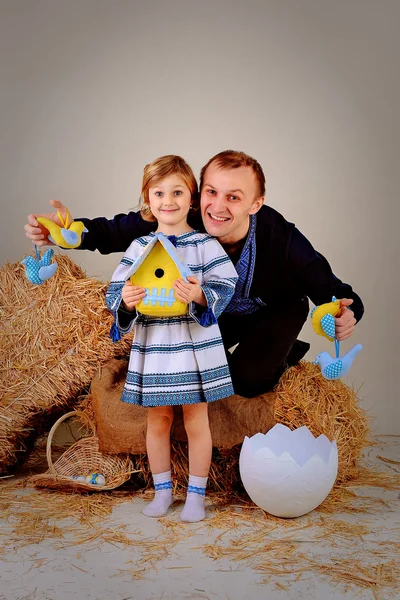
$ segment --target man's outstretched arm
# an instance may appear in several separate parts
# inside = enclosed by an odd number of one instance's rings
[[[129,246],[133,240],[148,234],[156,229],[158,223],[145,221],[138,212],[131,212],[127,214],[119,214],[110,219],[103,217],[99,217],[92,219],[83,218],[77,219],[83,222],[88,231],[84,236],[81,244],[79,248],[85,250],[97,250],[102,254],[109,254],[113,252],[124,252]]]
[[[127,214],[119,214],[111,219],[100,217],[92,219],[85,218],[75,219],[83,222],[88,231],[83,237],[79,249],[96,250],[103,254],[125,251],[133,240],[147,234],[156,229],[156,223],[145,221],[138,212],[131,212]],[[51,213],[36,213],[28,215],[28,222],[24,227],[27,237],[38,246],[51,245],[52,243],[47,239],[48,231],[37,222],[37,217],[44,217],[51,220],[58,226],[63,226],[60,217],[64,220],[69,212],[69,221],[74,220],[70,214],[67,207],[57,200],[51,200],[50,204],[56,210]]]

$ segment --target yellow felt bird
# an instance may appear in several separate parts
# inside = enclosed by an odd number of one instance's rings
[[[334,295],[331,302],[315,307],[310,314],[314,330],[316,333],[325,337],[329,340],[335,342],[336,358],[331,357],[326,351],[318,354],[314,363],[315,365],[319,364],[321,369],[321,373],[324,378],[331,380],[337,379],[347,374],[355,357],[362,349],[362,345],[358,344],[351,349],[346,355],[340,358],[340,341],[336,338],[335,331],[335,318],[340,312],[342,308],[340,299],[339,301]]]
[[[316,333],[325,337],[331,341],[335,338],[335,324],[334,317],[341,311],[340,301],[333,297],[332,302],[326,303],[314,308],[311,313],[311,317],[313,328]]]
[[[63,248],[77,248],[81,243],[82,232],[83,233],[88,231],[82,221],[74,221],[70,222],[70,215],[67,210],[65,221],[59,211],[57,213],[62,226],[58,225],[51,220],[44,217],[37,217],[37,221],[49,232],[48,239],[55,244]]]

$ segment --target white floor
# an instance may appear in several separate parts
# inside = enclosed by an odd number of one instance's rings
[[[400,599],[400,579],[398,587],[384,584],[384,574],[380,585],[373,584],[377,565],[392,563],[392,573],[400,573],[400,510],[399,489],[366,488],[356,490],[364,499],[359,504],[365,506],[365,495],[374,498],[367,513],[326,514],[316,511],[299,519],[281,522],[268,518],[257,508],[241,516],[240,509],[234,506],[216,510],[211,507],[205,522],[198,524],[180,524],[179,517],[180,504],[172,508],[166,521],[145,518],[141,512],[146,500],[126,494],[121,503],[114,505],[111,515],[89,525],[77,525],[71,518],[53,524],[61,529],[58,536],[47,536],[44,531],[51,524],[40,504],[45,493],[28,488],[15,490],[16,500],[8,508],[2,500],[2,486],[9,486],[12,480],[6,478],[0,482],[0,586],[0,600],[27,600],[34,599],[65,600],[72,598],[95,600],[173,600],[206,599],[239,600],[334,599],[383,600]],[[379,456],[394,461],[400,461],[400,437],[381,436],[378,446],[368,449],[368,461],[389,474],[400,473],[400,465],[383,461]],[[361,585],[323,574],[299,556],[305,556],[320,564],[330,564],[343,573],[370,564],[370,577],[363,572]],[[364,527],[365,531],[359,535],[352,535],[351,530],[336,534],[325,533],[334,520]],[[43,540],[34,544],[20,530],[24,520],[32,519],[32,531],[38,531],[43,523]],[[270,564],[296,572],[286,575],[267,573]],[[271,541],[276,548],[276,554],[265,551]],[[118,532],[126,536],[126,543],[116,541]],[[265,547],[258,539],[265,533]],[[287,552],[281,560],[283,545]],[[320,526],[321,519],[325,519],[326,526]]]

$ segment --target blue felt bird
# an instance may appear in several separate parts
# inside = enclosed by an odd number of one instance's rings
[[[334,380],[346,375],[350,369],[356,355],[361,351],[363,347],[360,343],[351,348],[342,358],[334,358],[327,352],[323,352],[318,354],[314,363],[320,365],[322,375],[327,379]]]
[[[51,261],[54,253],[53,249],[47,250],[41,258],[36,246],[36,258],[28,256],[21,262],[25,267],[26,276],[29,281],[34,284],[41,284],[52,276],[58,268],[58,264]]]
[[[341,313],[341,301],[336,299],[334,295],[331,302],[315,307],[311,312],[312,325],[316,333],[325,337],[330,340],[334,341],[336,354],[335,359],[327,352],[323,352],[318,354],[313,364],[320,365],[321,373],[324,378],[332,380],[340,378],[348,373],[355,357],[363,348],[361,344],[357,344],[342,357],[340,357],[340,342],[336,337],[336,329],[335,318]]]

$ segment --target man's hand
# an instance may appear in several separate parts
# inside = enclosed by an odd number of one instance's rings
[[[203,290],[202,290],[198,280],[193,276],[188,276],[188,283],[183,279],[178,279],[174,281],[173,289],[175,290],[177,299],[182,302],[188,304],[191,302],[195,302],[202,306],[206,306],[207,302]]]
[[[131,282],[127,281],[122,290],[122,295],[123,307],[132,312],[137,304],[145,297],[146,293],[143,287],[137,286],[132,286]]]
[[[28,215],[28,222],[24,227],[27,237],[33,241],[31,242],[39,246],[54,245],[47,237],[49,233],[48,230],[38,223],[37,217],[44,217],[52,221],[62,228],[63,224],[59,218],[58,213],[59,211],[64,221],[68,211],[67,207],[57,200],[50,200],[50,204],[56,209],[56,212],[50,213],[37,213]],[[71,223],[73,219],[71,215],[69,220]]]
[[[348,308],[354,301],[351,299],[340,299],[340,310],[335,318],[335,336],[339,341],[343,341],[351,336],[355,328],[356,322],[353,311]]]

